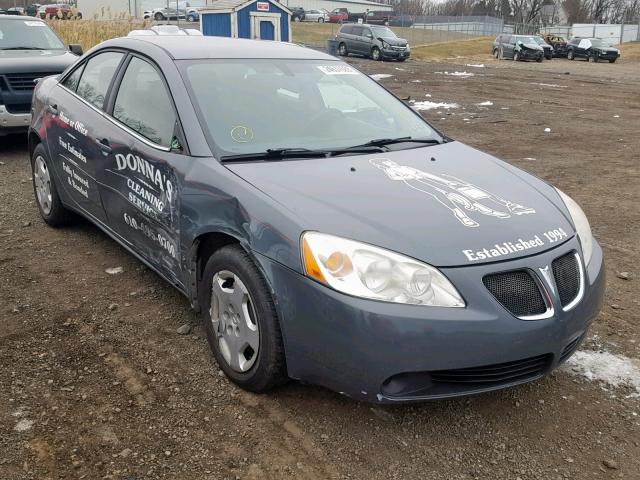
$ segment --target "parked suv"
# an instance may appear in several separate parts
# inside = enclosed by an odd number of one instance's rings
[[[601,39],[597,38],[590,38],[574,37],[569,42],[567,46],[567,57],[569,60],[573,60],[577,58],[584,58],[591,62],[596,62],[600,60],[606,60],[613,63],[619,58],[620,54],[619,50],[609,45]]]
[[[407,40],[397,37],[393,31],[384,26],[365,24],[346,24],[341,27],[336,36],[338,43],[338,51],[341,56],[346,56],[352,53],[369,57],[374,60],[393,59],[404,61],[410,56],[410,49]]]
[[[492,52],[493,56],[497,59],[502,59],[509,58],[515,61],[534,59],[538,62],[542,62],[544,55],[544,50],[537,42],[533,36],[529,35],[523,35],[501,34],[493,41]]]
[[[0,15],[0,136],[22,130],[27,131],[31,116],[31,100],[36,81],[41,78],[59,74],[77,60],[82,51],[79,45],[69,45],[69,49],[44,21],[33,17]]]

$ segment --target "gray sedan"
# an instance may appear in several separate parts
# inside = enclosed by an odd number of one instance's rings
[[[291,379],[322,385],[354,398],[375,402],[401,402],[457,396],[498,389],[538,379],[565,361],[577,348],[600,309],[605,283],[602,252],[578,203],[540,179],[440,133],[404,103],[355,68],[323,53],[291,44],[193,36],[139,36],[107,41],[94,48],[63,74],[40,81],[35,90],[29,141],[36,203],[44,221],[56,228],[74,221],[73,213],[86,217],[186,296],[200,317],[217,364],[232,381],[249,391],[264,392]]]

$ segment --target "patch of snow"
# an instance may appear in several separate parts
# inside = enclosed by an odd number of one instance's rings
[[[487,101],[479,103],[475,104],[478,106],[492,106],[493,104],[494,103],[490,101]]]
[[[469,77],[476,75],[473,73],[464,71],[462,72],[457,71],[453,72],[443,71],[445,72],[435,72],[433,73],[439,74],[443,74],[448,76]]]
[[[425,97],[429,98],[433,95],[430,94],[425,94]]]
[[[640,360],[626,357],[621,355],[617,355],[604,351],[585,351],[576,351],[573,356],[568,359],[566,363],[562,368],[571,375],[581,376],[590,381],[600,381],[612,387],[619,387],[623,386],[635,388],[636,392],[640,395]]]
[[[422,80],[417,79],[415,80],[410,81],[413,83],[422,83]]]
[[[525,157],[524,160],[532,161],[536,161],[536,158],[530,157]]]
[[[616,114],[616,115],[613,116],[613,118],[620,118],[620,116]]]
[[[395,70],[402,71],[406,71],[406,69],[398,67],[395,67]]]
[[[466,64],[467,67],[479,68],[483,68],[486,66],[483,64]]]
[[[552,84],[546,83],[532,82],[529,84],[543,86],[543,87],[560,88],[567,88],[567,86],[565,85]]]
[[[113,275],[119,274],[124,272],[124,271],[123,267],[119,266],[117,267],[108,268],[104,271],[108,274]]]
[[[393,77],[393,75],[389,74],[371,74],[370,77],[375,80],[378,81],[385,78]]]
[[[508,107],[501,107],[501,110],[507,110],[510,108]]]
[[[543,130],[547,133],[551,132],[551,129],[548,127]]]
[[[430,110],[438,108],[450,109],[459,108],[459,105],[455,103],[443,103],[427,101],[415,102],[413,106],[416,110]]]
[[[26,419],[20,419],[14,427],[14,431],[19,432],[25,432],[29,430],[33,427],[34,422],[32,420]]]

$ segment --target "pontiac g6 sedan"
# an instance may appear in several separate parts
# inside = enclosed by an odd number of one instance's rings
[[[549,184],[491,156],[442,135],[422,117],[366,75],[331,56],[291,44],[207,37],[140,36],[108,41],[91,50],[62,75],[41,80],[36,89],[29,141],[36,201],[43,219],[54,228],[71,220],[71,211],[88,218],[185,295],[202,318],[214,357],[227,376],[242,388],[261,393],[291,378],[321,385],[358,399],[387,403],[455,396],[494,390],[538,379],[566,360],[577,348],[600,307],[604,286],[603,256],[582,210],[573,200]]]

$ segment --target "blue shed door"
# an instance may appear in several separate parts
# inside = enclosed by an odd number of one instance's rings
[[[260,35],[260,39],[265,40],[275,40],[275,29],[273,24],[271,20],[260,20],[260,29],[259,33]]]

